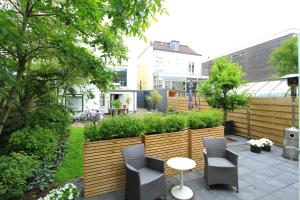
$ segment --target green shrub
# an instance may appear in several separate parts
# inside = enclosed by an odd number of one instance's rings
[[[85,137],[86,140],[89,141],[104,140],[109,139],[120,138],[133,137],[138,136],[143,133],[145,128],[144,124],[142,120],[136,117],[126,115],[124,116],[119,116],[108,118],[103,119],[100,124],[98,128],[94,127],[87,127]]]
[[[28,121],[27,125],[31,127],[38,126],[43,127],[41,128],[53,129],[56,133],[61,134],[67,133],[67,129],[71,123],[70,113],[58,107],[48,107],[37,111],[31,115],[29,120]]]
[[[179,114],[169,114],[164,117],[165,131],[166,132],[173,132],[183,130],[186,126],[186,116]]]
[[[207,111],[201,112],[194,111],[196,112],[191,112],[188,116],[188,127],[191,129],[197,129],[215,127],[221,125],[223,120],[222,116],[222,112],[221,112],[217,110],[211,110]]]
[[[52,131],[54,130],[45,129],[40,127],[36,127],[34,128],[25,128],[19,131],[13,133],[10,138],[9,143],[10,148],[12,151],[21,152],[25,152],[29,155],[33,155],[41,159],[54,160],[55,158],[55,152],[57,148],[58,142],[58,136]]]
[[[86,126],[85,124],[84,131],[84,137],[90,141],[94,141],[101,140],[101,135],[99,134],[99,130],[97,125],[91,124],[87,124]]]
[[[161,133],[165,132],[165,128],[164,117],[163,119],[162,115],[155,113],[151,114],[149,114],[145,115],[143,121],[145,125],[145,128],[146,134],[152,134]]]
[[[0,199],[8,199],[17,197],[22,196],[24,192],[28,189],[27,180],[33,175],[33,171],[38,168],[39,162],[35,160],[28,156],[22,154],[16,153],[12,153],[8,156],[0,156]]]

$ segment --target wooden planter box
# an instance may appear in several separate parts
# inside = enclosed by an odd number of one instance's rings
[[[135,137],[129,138],[108,140],[93,142],[89,142],[84,144],[84,194],[86,198],[122,189],[124,187],[125,179],[125,174],[124,163],[121,152],[121,149],[127,146],[133,145],[141,143],[141,137]]]
[[[189,157],[189,134],[187,130],[183,131],[177,132],[158,134],[150,135],[143,136],[143,141],[145,145],[147,155],[159,158],[165,161],[165,171],[167,176],[171,176],[178,175],[179,171],[172,169],[166,165],[166,162],[169,158],[181,156],[182,157]]]
[[[84,143],[84,192],[85,198],[87,198],[122,189],[125,185],[125,176],[124,163],[121,152],[122,149],[128,146],[139,144],[143,142],[145,145],[147,155],[159,158],[165,161],[172,157],[178,156],[191,158],[196,161],[197,165],[194,170],[198,170],[203,169],[204,165],[202,152],[203,146],[202,137],[224,137],[224,127],[216,127],[214,128],[199,129],[193,130],[187,130],[178,132],[150,135],[139,137],[119,139],[108,140]],[[172,169],[165,165],[166,175],[169,176],[179,175],[179,171]]]

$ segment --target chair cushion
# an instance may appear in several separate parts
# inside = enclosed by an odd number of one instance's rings
[[[151,182],[159,178],[164,175],[162,172],[156,171],[149,168],[143,168],[139,170],[141,185]]]
[[[212,167],[216,167],[231,168],[236,167],[235,165],[230,162],[230,161],[225,158],[221,158],[212,157],[208,158],[208,166]]]

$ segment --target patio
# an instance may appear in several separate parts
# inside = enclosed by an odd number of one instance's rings
[[[236,200],[240,199],[245,200],[259,199],[264,200],[286,199],[293,200],[298,200],[298,162],[294,161],[290,161],[281,157],[282,148],[278,146],[273,146],[271,152],[263,152],[260,154],[251,153],[249,150],[249,145],[246,143],[247,139],[234,135],[229,137],[236,140],[237,142],[228,143],[228,148],[239,154],[239,193],[236,193],[234,189],[228,186],[219,186],[212,187],[210,191],[206,190],[206,185],[203,178],[203,170],[196,172],[192,172],[184,174],[184,184],[192,189],[194,193],[194,199],[216,200],[220,199]],[[124,191],[118,191],[87,199],[90,200],[124,200]],[[170,195],[170,189],[175,185],[179,184],[179,176],[175,176],[167,179],[166,183],[167,185],[167,199],[171,200],[175,199]]]

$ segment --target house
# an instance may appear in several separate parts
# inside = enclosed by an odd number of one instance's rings
[[[130,112],[135,112],[137,108],[136,97],[137,99],[136,88],[136,65],[135,60],[129,58],[129,61],[125,64],[109,68],[113,69],[117,74],[117,75],[112,84],[115,86],[115,90],[110,91],[105,93],[98,88],[94,84],[78,85],[74,86],[75,95],[66,95],[64,100],[65,106],[71,109],[77,113],[81,113],[87,111],[94,111],[98,110],[103,113],[108,113],[110,108],[112,108],[112,101],[118,99],[122,102],[122,108],[126,108]]]
[[[225,53],[223,56],[227,56],[234,62],[242,66],[242,68],[245,73],[245,79],[250,82],[262,81],[269,80],[278,79],[278,78],[274,69],[269,63],[268,61],[271,54],[274,49],[280,46],[283,40],[296,36],[294,29],[289,31],[269,37],[265,39],[245,46],[235,50],[229,53]],[[213,64],[214,60],[221,56],[220,56],[210,59],[202,63],[202,73],[207,76],[209,76],[209,72]]]
[[[170,42],[161,42],[157,41],[151,42],[149,46],[138,56],[137,61],[137,86],[139,90],[166,89],[184,90],[187,91],[189,81],[192,81],[196,83],[200,82],[203,80],[207,79],[207,76],[203,76],[201,68],[202,59],[202,55],[196,52],[188,46],[180,44],[180,42],[174,40]]]

